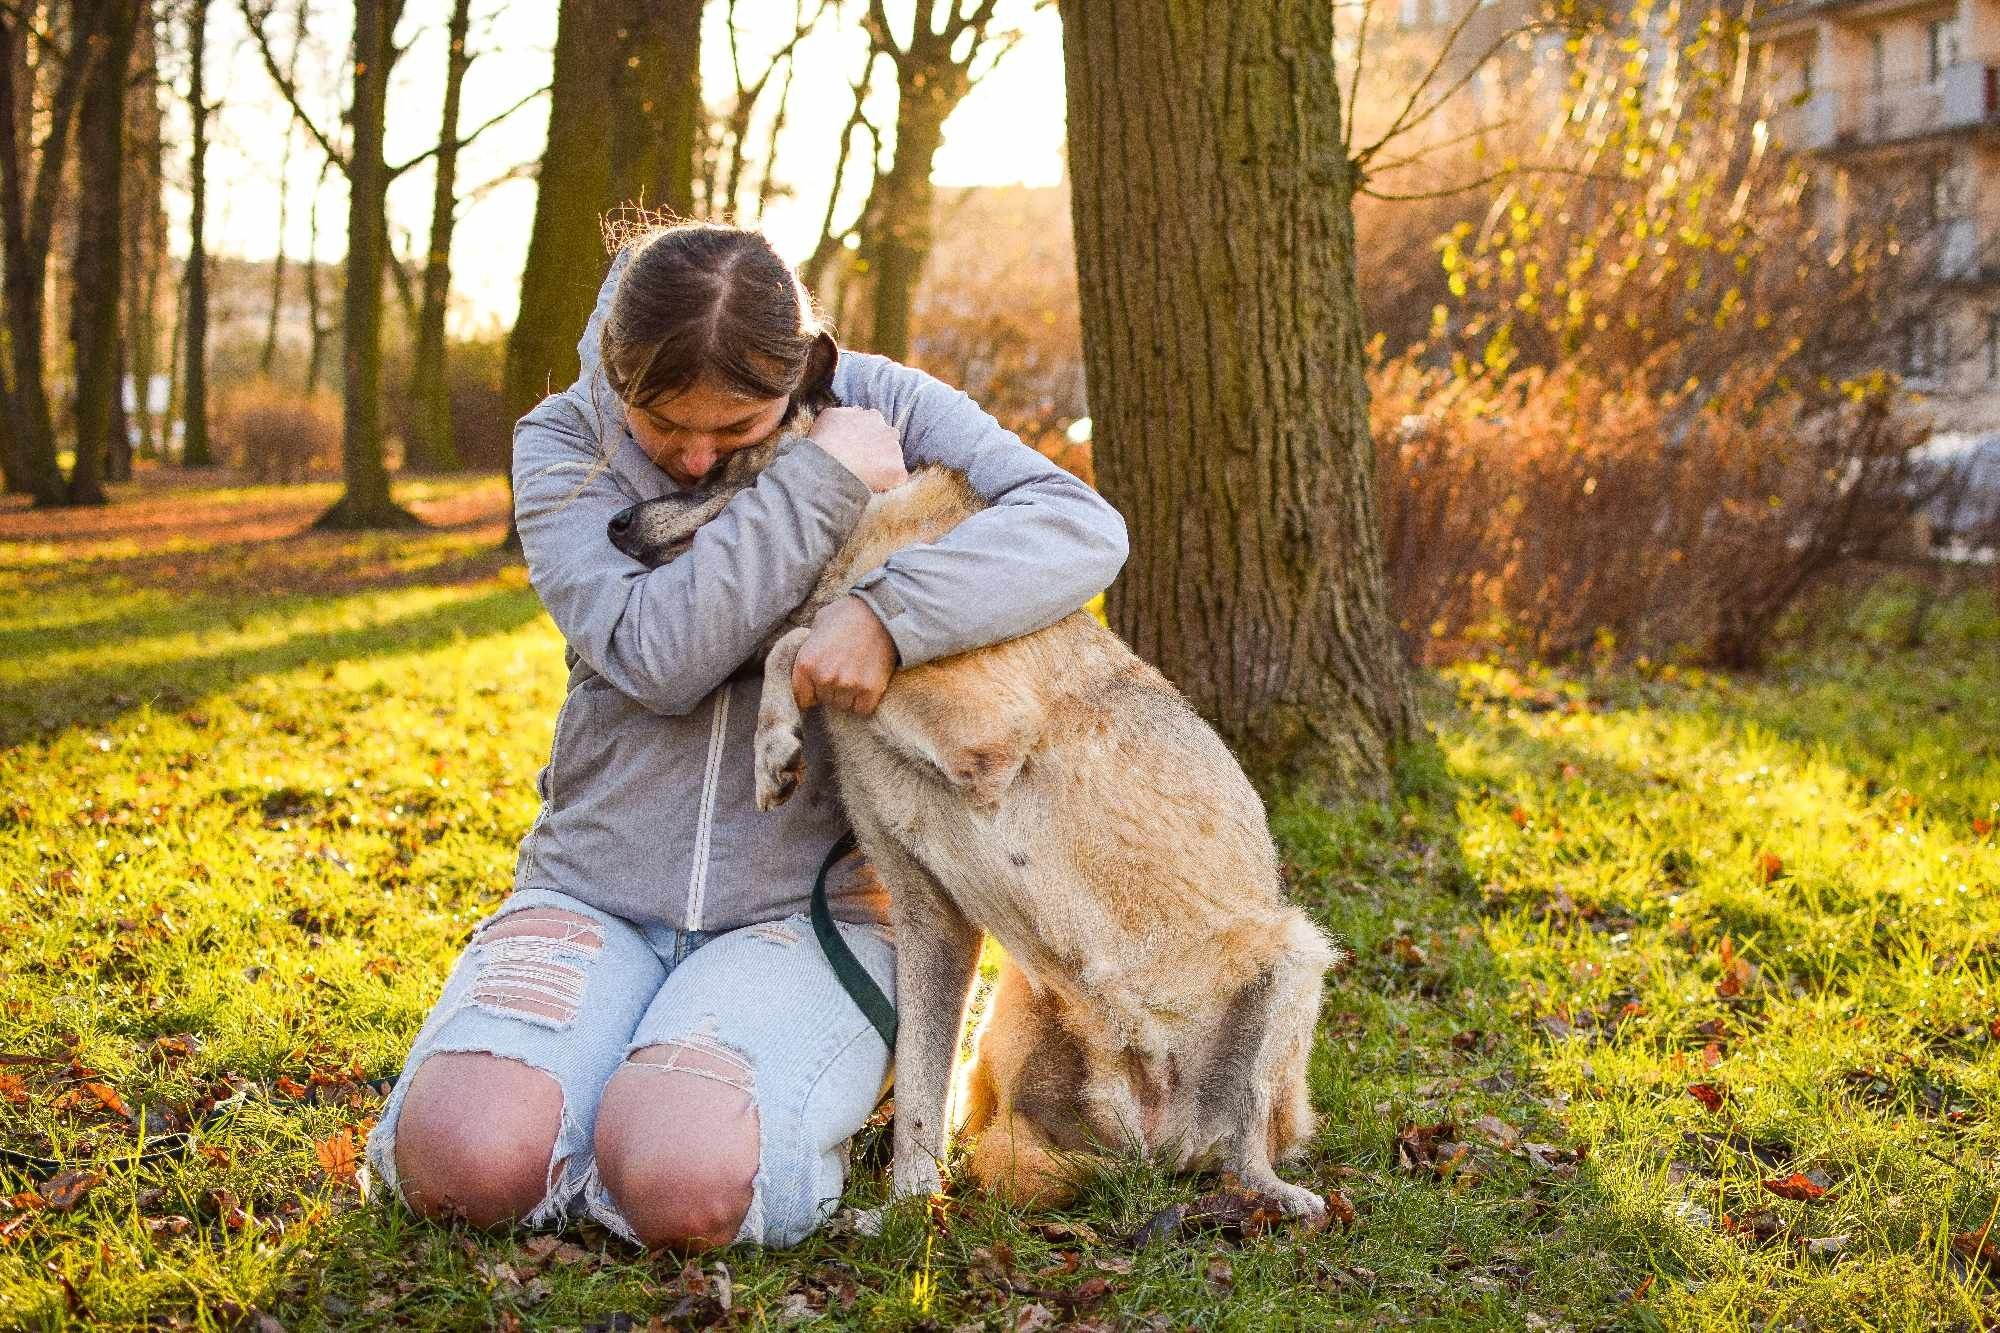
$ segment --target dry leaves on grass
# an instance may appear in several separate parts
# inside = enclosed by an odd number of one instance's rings
[[[1323,1196],[1327,1210],[1316,1223],[1286,1215],[1278,1198],[1227,1184],[1186,1204],[1174,1204],[1158,1211],[1126,1240],[1131,1249],[1141,1249],[1158,1241],[1180,1241],[1203,1235],[1215,1235],[1228,1242],[1241,1243],[1289,1225],[1323,1228],[1332,1222],[1351,1227],[1356,1215],[1351,1203],[1337,1190]]]
[[[1809,1174],[1795,1172],[1785,1177],[1760,1181],[1762,1188],[1778,1197],[1794,1201],[1809,1202],[1818,1200],[1828,1194],[1828,1186],[1823,1177],[1815,1179],[1818,1173]]]
[[[351,1132],[346,1129],[314,1144],[315,1159],[329,1179],[339,1186],[355,1187],[357,1183],[358,1157],[357,1145]]]

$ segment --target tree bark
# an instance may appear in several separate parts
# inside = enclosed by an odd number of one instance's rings
[[[88,0],[73,7],[78,28],[72,40],[88,40],[96,49],[82,96],[78,124],[79,183],[82,200],[75,232],[71,326],[75,365],[75,460],[66,498],[71,505],[104,504],[109,498],[104,488],[114,419],[123,420],[113,401],[122,392],[119,323],[124,247],[124,166],[126,151],[126,88],[136,32],[137,8],[130,0]]]
[[[315,521],[316,528],[346,530],[417,527],[422,522],[392,500],[384,454],[381,417],[383,283],[388,242],[384,202],[390,174],[383,155],[387,89],[395,53],[392,38],[403,0],[356,0],[350,119],[352,141],[348,172],[350,195],[343,329],[343,496]]]
[[[136,171],[130,174],[128,233],[130,237],[126,288],[129,364],[133,383],[135,442],[139,455],[154,458],[159,451],[156,417],[150,409],[152,379],[159,363],[159,302],[161,273],[166,263],[162,126],[158,41],[153,7],[149,0],[141,10],[135,57],[137,98],[130,106],[129,128]]]
[[[414,470],[439,471],[456,469],[460,464],[454,436],[445,329],[451,270],[450,255],[455,224],[455,198],[461,88],[471,60],[467,47],[470,0],[455,0],[449,25],[446,79],[438,152],[436,157],[433,208],[413,367],[414,428],[407,447],[406,466]]]
[[[1217,727],[1265,793],[1303,789],[1323,798],[1386,795],[1394,748],[1418,726],[1387,603],[1373,490],[1361,329],[1353,260],[1352,172],[1341,146],[1330,7],[1307,0],[1255,0],[1224,6],[1189,0],[1066,0],[1062,7],[1083,337],[1098,483],[1129,523],[1133,556],[1106,603],[1111,625],[1170,677]]]
[[[635,200],[683,214],[691,212],[696,119],[700,104],[698,73],[701,0],[563,0],[558,26],[547,145],[540,167],[536,209],[522,282],[519,314],[509,338],[502,384],[508,411],[525,412],[549,392],[573,383],[580,369],[576,348],[607,266],[600,219],[606,211]],[[508,546],[517,544],[510,524]]]
[[[69,151],[71,129],[91,60],[91,46],[71,24],[68,47],[45,109],[48,128],[36,152],[33,82],[25,48],[32,39],[22,13],[0,6],[0,227],[5,231],[0,246],[0,306],[4,306],[12,373],[7,411],[10,415],[18,478],[39,506],[64,504],[68,497],[57,456],[53,417],[47,392],[45,289],[57,193]]]
[[[211,109],[205,99],[205,37],[209,0],[191,0],[189,15],[190,86],[189,91],[190,137],[190,196],[189,247],[185,285],[183,371],[179,388],[183,423],[182,464],[186,467],[207,467],[215,462],[210,445],[207,392],[208,258],[205,244],[207,123]]]

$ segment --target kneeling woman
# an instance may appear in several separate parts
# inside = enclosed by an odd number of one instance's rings
[[[845,831],[823,730],[809,720],[804,786],[777,812],[755,811],[751,749],[760,684],[756,648],[805,597],[869,500],[924,462],[958,468],[991,506],[934,544],[905,550],[817,618],[793,680],[802,702],[871,712],[894,670],[1019,635],[1070,614],[1110,583],[1125,557],[1124,523],[1106,503],[999,426],[960,391],[884,358],[841,351],[817,322],[806,290],[760,234],[717,224],[652,226],[624,240],[581,341],[582,375],[521,419],[513,440],[516,513],[531,581],[567,643],[568,685],[538,788],[543,808],[521,844],[513,893],[475,933],[417,1038],[367,1149],[376,1174],[421,1214],[487,1225],[589,1216],[641,1245],[794,1244],[823,1220],[843,1190],[849,1142],[882,1091],[891,1054],[835,977],[805,916],[812,884],[826,851]],[[652,571],[619,553],[605,535],[610,518],[636,502],[695,487],[732,451],[766,440],[802,406],[822,407],[809,438],[789,447],[671,563]],[[895,972],[882,892],[864,865],[850,860],[829,885],[840,932],[886,992]]]

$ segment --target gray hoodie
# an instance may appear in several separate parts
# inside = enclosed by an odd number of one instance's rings
[[[694,930],[723,930],[803,912],[825,851],[846,830],[819,711],[807,713],[805,781],[784,806],[767,814],[754,808],[752,750],[760,679],[756,648],[805,597],[866,506],[866,485],[809,440],[789,448],[701,531],[688,554],[654,571],[619,553],[606,538],[606,520],[627,506],[677,489],[629,435],[619,403],[599,371],[599,332],[625,264],[614,262],[579,347],[583,368],[577,384],[544,400],[515,426],[513,462],[516,514],[531,581],[567,644],[568,684],[547,763],[536,782],[543,807],[518,851],[516,887],[552,887],[630,921]],[[873,408],[900,425],[906,465],[937,463],[959,470],[990,506],[935,543],[906,549],[855,588],[887,627],[905,667],[1017,636],[1060,619],[1109,585],[1127,551],[1123,519],[1092,490],[1020,442],[960,391],[886,358],[842,351],[832,386],[841,404]],[[835,914],[849,920],[883,920],[886,905],[868,877],[847,875],[833,885]]]

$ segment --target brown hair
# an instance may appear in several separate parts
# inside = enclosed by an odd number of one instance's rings
[[[610,386],[625,402],[642,406],[683,393],[704,377],[749,399],[788,398],[787,421],[802,408],[816,410],[832,404],[831,380],[838,350],[801,282],[761,233],[724,224],[684,221],[651,214],[622,214],[606,222],[607,242],[630,255],[601,332],[601,363]]]

